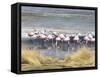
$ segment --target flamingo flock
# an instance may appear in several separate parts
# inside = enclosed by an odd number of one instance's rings
[[[60,48],[64,50],[68,50],[67,51],[69,50],[69,46],[74,45],[71,47],[77,46],[78,47],[83,46],[81,45],[88,46],[95,45],[95,35],[91,34],[93,33],[88,33],[84,35],[80,34],[82,33],[77,33],[73,35],[73,34],[64,33],[49,31],[33,31],[26,34],[28,35],[28,36],[31,40],[34,45],[40,45],[41,48]]]

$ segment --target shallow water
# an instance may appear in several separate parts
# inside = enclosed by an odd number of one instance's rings
[[[55,57],[62,59],[64,58],[65,54],[70,54],[74,52],[79,48],[83,46],[76,44],[72,44],[72,43],[68,46],[67,44],[63,44],[63,46],[61,47],[54,47],[56,46],[52,47],[51,46],[53,45],[49,46],[48,45],[46,42],[45,45],[41,45],[41,44],[35,42],[34,44],[33,40],[28,39],[24,39],[23,41],[22,39],[22,48],[30,49],[31,50],[35,50],[39,51],[39,53],[43,54],[43,55]],[[88,45],[88,47],[94,50],[95,50],[95,46],[93,43],[92,45]],[[55,46],[55,43],[54,44]],[[65,46],[64,47],[64,45],[65,45]]]

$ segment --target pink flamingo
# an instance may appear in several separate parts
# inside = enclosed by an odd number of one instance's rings
[[[50,34],[47,36],[48,40],[52,40],[52,48],[53,46],[53,42],[54,36]]]
[[[40,38],[41,42],[42,40],[41,46],[44,45],[45,41],[47,38],[48,37],[44,34],[39,34]]]
[[[67,47],[66,47],[69,54],[69,49],[68,44],[69,46],[70,37],[68,36],[67,35],[64,39],[65,46],[67,42]]]
[[[61,41],[61,38],[60,37],[56,37],[55,41],[56,39],[56,47],[58,47],[58,41]]]
[[[29,37],[33,36],[34,32],[31,32],[29,33],[28,34]]]
[[[74,39],[73,39],[77,44],[79,41],[79,36],[78,35],[74,36]]]
[[[65,37],[64,34],[59,34],[60,39],[61,37],[61,41],[62,43],[61,48],[63,48],[63,42]]]

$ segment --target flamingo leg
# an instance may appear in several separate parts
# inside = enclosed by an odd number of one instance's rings
[[[52,40],[52,48],[53,46],[53,38]]]
[[[57,46],[58,48],[57,44],[58,46],[58,41],[56,39],[56,47],[55,56],[57,56]]]

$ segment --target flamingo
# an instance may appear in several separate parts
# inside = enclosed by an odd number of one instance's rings
[[[59,37],[61,38],[65,38],[64,34],[60,34]]]
[[[56,37],[55,41],[56,39],[56,47],[58,47],[58,42],[62,39],[60,37]]]
[[[84,38],[84,39],[86,43],[86,46],[90,40],[91,42],[92,37],[93,38],[92,34],[88,33]]]
[[[47,37],[45,34],[40,34],[39,37],[40,35],[40,39],[42,43],[41,42],[41,47],[43,45],[44,47],[44,43]]]
[[[95,45],[95,37],[92,37],[90,40],[90,46],[93,47],[91,46]]]
[[[86,46],[90,40],[90,39],[87,34],[84,38],[85,42]]]
[[[34,32],[29,32],[28,35],[30,39],[30,42],[33,42],[32,37],[34,34]],[[31,49],[31,48],[30,47],[30,49]]]
[[[89,33],[88,35],[89,39],[92,39],[93,38],[92,34]]]
[[[61,39],[58,35],[55,39],[56,41],[56,47],[55,56],[57,56],[57,54],[58,42],[62,40]]]
[[[51,39],[52,43],[52,48],[53,46],[53,42],[54,36],[50,34],[46,37],[49,39],[50,42]]]
[[[64,34],[60,34],[59,37],[61,38],[62,44],[61,46],[63,47],[63,42],[65,37]]]
[[[72,40],[76,41],[77,44],[79,41],[79,36],[77,35],[73,37],[75,38]]]
[[[69,45],[70,37],[68,36],[66,36],[64,39],[65,42],[68,42]]]
[[[84,38],[86,46],[87,45],[90,43],[91,43],[91,39],[93,38],[92,34],[88,33]]]
[[[78,46],[79,40],[79,36],[77,34],[76,37],[75,35],[73,39],[74,41],[74,46],[76,47],[75,50]]]
[[[34,32],[31,32],[29,33],[28,34],[29,37],[33,36]]]
[[[64,39],[65,46],[67,42],[67,47],[64,48],[67,48],[68,53],[69,53],[68,44],[69,46],[70,37],[68,36],[67,35]]]

